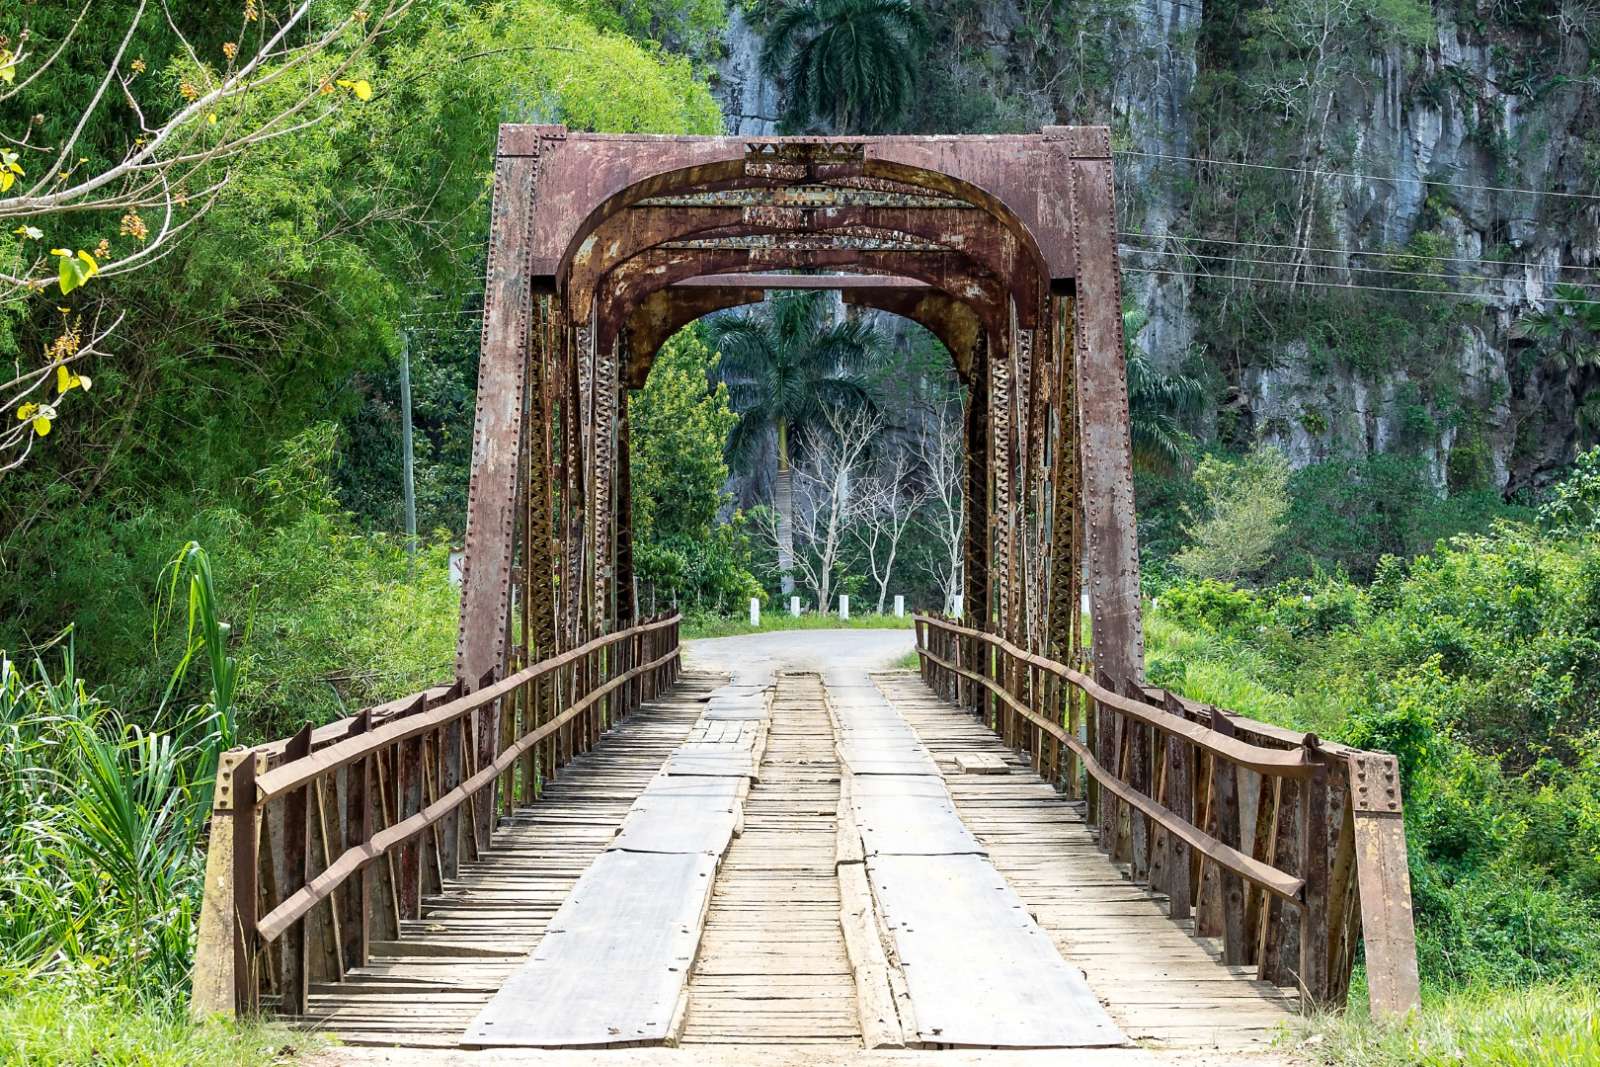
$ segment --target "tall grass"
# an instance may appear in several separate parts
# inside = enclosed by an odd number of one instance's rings
[[[151,726],[141,726],[101,700],[78,677],[70,632],[58,644],[53,665],[42,654],[23,666],[0,651],[0,990],[43,979],[164,1009],[179,1004],[186,995],[203,869],[202,839],[217,755],[236,735],[230,697],[237,673],[211,589],[209,560],[193,543],[172,560],[170,589],[188,577],[186,651]],[[198,661],[210,667],[203,698],[184,704],[188,671]]]

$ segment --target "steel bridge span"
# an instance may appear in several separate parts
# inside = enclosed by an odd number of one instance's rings
[[[1307,1010],[1343,1005],[1358,960],[1376,1012],[1406,1012],[1418,998],[1397,762],[1190,702],[1145,684],[1109,138],[1104,127],[1052,127],[1032,136],[735,139],[589,135],[516,124],[501,128],[496,177],[456,675],[447,685],[221,759],[193,995],[196,1014],[277,1013],[359,1044],[465,1049],[583,1049],[696,1045],[739,1056],[819,1045],[830,1051],[1077,1048],[1130,1065],[1156,1048],[1207,1047],[1246,1055]],[[843,653],[800,670],[778,649],[765,670],[684,663],[676,617],[641,618],[633,598],[627,403],[666,337],[696,317],[795,287],[820,287],[925,324],[949,348],[965,390],[965,619],[916,618],[920,672],[882,672]]]

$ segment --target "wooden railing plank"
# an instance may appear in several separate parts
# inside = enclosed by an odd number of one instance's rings
[[[265,1002],[291,1014],[304,1014],[312,981],[335,981],[366,962],[371,944],[399,939],[401,919],[420,916],[422,897],[455,875],[463,851],[477,857],[507,805],[535,800],[545,769],[536,762],[542,752],[552,774],[563,759],[594,744],[601,729],[624,718],[638,701],[674,683],[679,665],[678,616],[670,616],[597,638],[497,681],[491,671],[471,694],[458,681],[323,727],[307,726],[290,739],[223,754],[215,803],[219,827],[206,862],[220,889],[205,898],[195,1010],[209,1015],[225,1008],[251,1015]]]
[[[377,833],[365,844],[341,854],[321,875],[287,898],[255,925],[262,940],[271,943],[342,882],[374,860],[411,840],[445,815],[491,784],[525,752],[541,741],[554,729],[590,711],[600,700],[630,679],[631,675],[620,675],[597,688],[567,710],[560,719],[548,723],[513,744],[451,792],[432,804],[400,819],[393,825]],[[678,654],[675,648],[665,655],[636,669],[641,672],[662,666]]]
[[[359,737],[349,736],[290,764],[284,764],[259,777],[257,786],[260,803],[267,803],[313,778],[342,766],[376,748],[384,747],[415,736],[480,709],[514,690],[518,685],[572,663],[596,651],[609,641],[617,639],[613,636],[599,638],[464,696],[459,696],[423,713],[395,718]],[[676,625],[677,616],[641,626],[647,630]]]

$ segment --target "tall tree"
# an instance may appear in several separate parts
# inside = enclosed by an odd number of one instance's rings
[[[841,566],[846,543],[861,519],[866,503],[858,485],[865,473],[873,444],[883,428],[876,414],[861,408],[850,409],[828,408],[819,425],[808,431],[806,455],[795,471],[797,487],[794,529],[799,533],[800,550],[795,556],[796,569],[815,598],[818,612],[827,613],[833,601],[835,580]],[[769,527],[768,536],[775,536],[778,530]]]
[[[786,82],[786,120],[797,126],[830,122],[835,133],[878,132],[904,114],[911,100],[926,38],[926,21],[919,7],[908,0],[801,0],[783,8],[772,22],[762,53],[762,64],[768,75]]]
[[[929,494],[927,486],[911,479],[914,458],[905,448],[896,451],[891,459],[881,459],[859,494],[858,523],[851,529],[864,550],[869,571],[878,588],[877,613],[883,615],[896,561],[905,535]]]
[[[748,468],[765,452],[769,436],[775,439],[776,476],[774,482],[778,528],[775,534],[783,594],[793,592],[794,548],[793,449],[826,433],[829,411],[871,408],[873,400],[859,374],[886,346],[881,334],[865,320],[847,318],[836,322],[830,297],[821,291],[779,295],[750,317],[728,316],[713,320],[710,333],[721,354],[721,373],[740,419],[728,439],[729,462]]]
[[[1181,373],[1163,374],[1156,369],[1143,351],[1134,344],[1134,339],[1148,321],[1148,314],[1139,309],[1126,309],[1123,314],[1130,427],[1134,462],[1142,469],[1166,473],[1185,465],[1185,436],[1181,423],[1182,416],[1198,411],[1206,401],[1204,387],[1199,380]]]
[[[933,546],[924,565],[943,595],[943,611],[955,612],[955,597],[961,592],[964,549],[964,450],[961,400],[956,397],[937,402],[916,444],[918,457],[927,479],[928,524],[933,536]]]

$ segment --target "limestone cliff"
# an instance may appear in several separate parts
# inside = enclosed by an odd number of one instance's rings
[[[1490,486],[1508,494],[1539,483],[1595,433],[1583,410],[1596,373],[1538,350],[1516,327],[1528,310],[1551,303],[1555,282],[1592,283],[1588,296],[1599,298],[1600,219],[1600,15],[1582,0],[1426,4],[1419,0],[1086,0],[932,0],[928,11],[936,33],[909,132],[1027,131],[1049,122],[1110,124],[1117,149],[1126,292],[1149,319],[1135,340],[1159,366],[1201,374],[1212,384],[1217,405],[1195,430],[1238,443],[1261,439],[1282,445],[1296,463],[1398,451],[1420,457],[1437,487]],[[774,130],[780,92],[759,72],[760,25],[738,9],[730,20],[718,86],[732,133]]]

